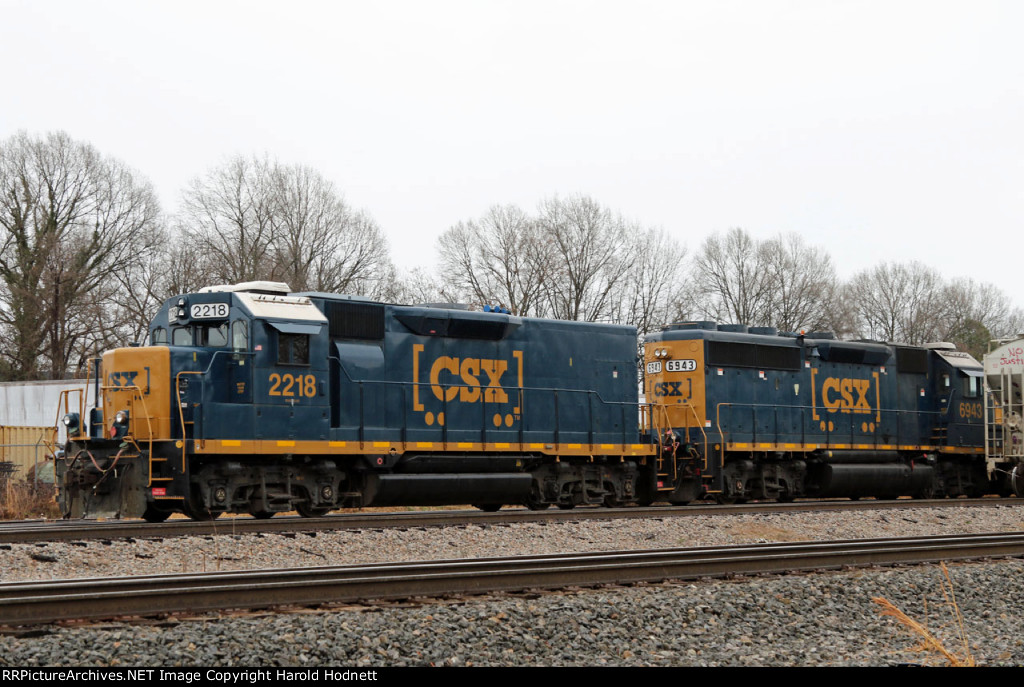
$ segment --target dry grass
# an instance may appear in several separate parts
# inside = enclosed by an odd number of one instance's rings
[[[56,490],[54,485],[50,484],[8,480],[0,484],[0,519],[6,520],[43,519],[55,519],[60,517],[59,511],[56,501]]]
[[[956,601],[953,584],[947,566],[942,562],[941,567],[944,577],[940,582],[945,604],[950,610],[956,630],[957,640],[963,653],[961,657],[946,649],[945,645],[922,624],[910,617],[887,599],[880,597],[871,600],[882,607],[881,615],[893,618],[921,640],[913,649],[935,655],[953,667],[976,667],[975,659],[971,653],[964,626],[963,618]]]

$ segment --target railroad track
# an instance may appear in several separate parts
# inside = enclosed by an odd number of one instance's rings
[[[529,590],[730,576],[825,570],[855,567],[1006,557],[1024,557],[1024,533],[995,533],[970,535],[764,544],[736,546],[624,551],[309,568],[65,580],[0,584],[0,626],[36,625],[74,619],[104,619],[227,610],[272,608]]]
[[[155,524],[137,520],[24,521],[0,523],[0,544],[33,542],[136,538],[167,538],[183,536],[324,531],[354,529],[415,528],[571,520],[643,518],[660,518],[738,514],[917,508],[1024,506],[1024,498],[986,498],[980,499],[813,501],[786,503],[755,503],[729,506],[711,505],[607,509],[603,508],[579,508],[568,511],[556,510],[538,511],[510,508],[491,513],[468,510],[342,513],[319,518],[287,516],[266,520],[243,517],[227,518],[204,522],[180,519]]]

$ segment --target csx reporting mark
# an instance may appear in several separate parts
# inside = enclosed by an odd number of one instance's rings
[[[135,371],[129,372],[113,372],[108,375],[108,385],[114,387],[127,387],[135,385],[135,379],[139,373]]]

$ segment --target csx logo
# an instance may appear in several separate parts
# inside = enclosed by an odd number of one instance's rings
[[[508,361],[504,360],[477,358],[464,358],[441,356],[435,360],[431,367],[429,375],[432,393],[440,401],[454,401],[457,397],[460,402],[473,403],[480,401],[481,397],[480,378],[485,377],[487,382],[483,395],[484,401],[488,403],[504,403],[508,401],[508,397],[501,384],[501,379],[508,368]],[[442,386],[442,376],[447,384]],[[465,386],[446,386],[452,384]]]
[[[656,397],[679,397],[683,396],[682,381],[677,381],[673,382],[660,382],[654,384],[653,392]]]
[[[415,344],[413,348],[413,408],[417,411],[427,411],[425,403],[432,398],[447,404],[452,402],[504,404],[515,400],[512,414],[519,415],[519,393],[514,393],[515,398],[510,398],[509,389],[517,389],[523,386],[523,352],[513,350],[511,359],[475,357],[459,357],[444,355],[431,359],[425,356],[424,344]],[[508,421],[502,420],[507,425],[511,425],[512,415]]]
[[[113,372],[107,375],[108,382],[108,386],[122,388],[135,386],[135,378],[140,374],[136,371],[131,371],[127,372]]]
[[[829,377],[822,383],[822,402],[828,412],[859,413],[869,414],[873,411],[869,399],[871,381],[864,379],[841,378]]]

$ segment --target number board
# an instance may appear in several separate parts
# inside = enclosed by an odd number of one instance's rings
[[[229,315],[229,305],[226,303],[199,303],[191,305],[190,317],[193,319],[226,319]]]

